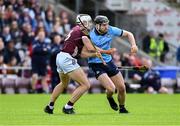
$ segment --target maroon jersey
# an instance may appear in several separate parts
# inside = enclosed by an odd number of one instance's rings
[[[64,41],[64,46],[62,50],[64,52],[65,52],[69,53],[72,57],[77,58],[79,57],[81,52],[84,45],[82,41],[82,36],[86,36],[80,29],[80,28],[78,25],[74,27],[69,33],[66,37]]]

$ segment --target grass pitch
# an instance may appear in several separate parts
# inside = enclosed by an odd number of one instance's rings
[[[52,126],[56,125],[61,126],[180,126],[180,95],[159,95],[137,94],[127,94],[127,107],[131,114],[119,114],[118,112],[114,111],[110,108],[106,99],[105,94],[91,94],[93,95],[88,94],[84,95],[75,105],[75,109],[76,113],[75,115],[67,115],[63,114],[61,110],[63,106],[69,99],[70,95],[61,95],[55,105],[55,110],[53,115],[49,115],[43,112],[43,109],[48,102],[50,95],[46,95],[42,94],[38,95],[17,95],[0,95],[0,126],[23,126],[21,125],[28,126]]]

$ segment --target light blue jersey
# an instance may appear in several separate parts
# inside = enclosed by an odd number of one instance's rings
[[[95,31],[95,27],[90,33],[90,37],[93,43],[98,47],[104,50],[107,50],[111,48],[111,44],[114,36],[120,36],[118,37],[122,36],[123,32],[123,30],[116,27],[110,26],[109,25],[108,32],[106,34],[102,35],[98,34],[96,30]],[[88,63],[102,63],[102,62],[99,58],[95,57],[92,57],[88,59]],[[112,56],[111,55],[103,54],[102,53],[103,58],[106,63],[112,60]]]

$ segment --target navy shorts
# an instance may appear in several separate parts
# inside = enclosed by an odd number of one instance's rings
[[[39,75],[40,76],[45,76],[47,73],[47,68],[46,64],[34,63],[32,63],[32,73],[35,73]]]
[[[95,77],[98,78],[101,74],[106,73],[107,73],[108,76],[111,77],[119,73],[119,70],[118,69],[112,61],[111,61],[107,63],[107,66],[103,65],[103,63],[89,63],[90,70],[91,68],[92,70],[95,74]]]

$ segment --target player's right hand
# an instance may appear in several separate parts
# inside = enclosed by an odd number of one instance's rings
[[[137,53],[138,49],[139,48],[135,45],[132,45],[131,48],[131,54],[133,54]]]
[[[118,50],[116,48],[112,48],[110,49],[109,50],[109,51],[111,55],[113,54]]]
[[[96,57],[101,58],[102,56],[100,52],[101,51],[96,51]]]

